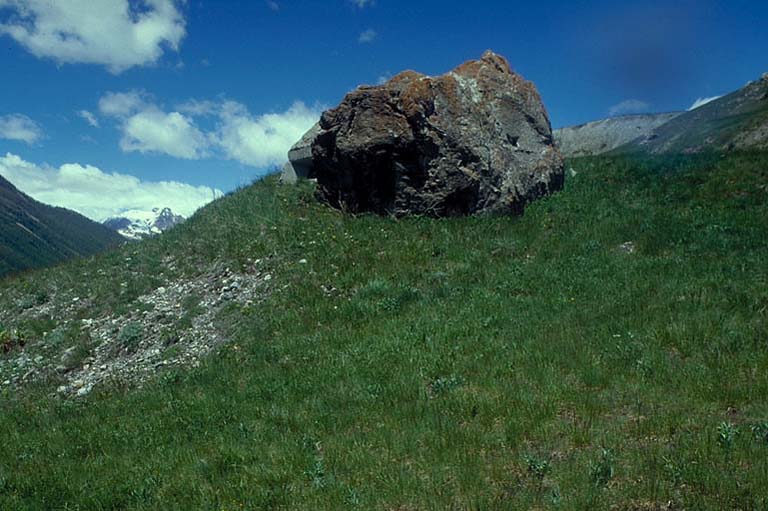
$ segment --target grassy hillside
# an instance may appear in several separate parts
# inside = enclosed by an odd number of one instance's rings
[[[624,154],[636,152],[656,154],[667,153],[696,153],[715,149],[719,150],[768,149],[768,78],[761,78],[736,91],[693,110],[684,113],[655,129],[650,136],[633,141],[614,150],[615,154]]]
[[[0,283],[0,319],[6,327],[0,378],[23,351],[44,358],[75,342],[85,351],[99,349],[89,335],[89,319],[147,312],[136,299],[172,282],[207,274],[214,264],[245,272],[255,264],[270,277],[264,300],[226,305],[213,323],[230,341],[191,371],[164,365],[140,390],[116,382],[99,385],[84,399],[54,395],[63,375],[45,371],[36,385],[0,387],[0,509],[238,510],[243,509],[589,509],[634,510],[691,509],[766,509],[768,496],[768,154],[748,153],[649,160],[593,158],[576,160],[564,191],[532,205],[521,218],[392,219],[369,216],[349,217],[316,204],[309,184],[280,188],[272,177],[217,201],[168,234],[86,261],[80,261]],[[181,309],[187,315],[204,314],[193,295]]]
[[[13,185],[0,176],[0,276],[22,270],[54,264],[74,257],[92,254],[123,241],[117,233],[73,211],[49,206],[38,202],[17,190]]]

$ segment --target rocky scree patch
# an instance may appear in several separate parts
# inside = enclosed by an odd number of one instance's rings
[[[0,328],[0,388],[17,389],[30,383],[53,383],[59,394],[83,397],[97,386],[106,382],[140,385],[162,370],[170,368],[197,367],[201,359],[228,340],[217,323],[217,316],[228,306],[248,307],[263,301],[270,292],[272,274],[261,268],[263,260],[255,260],[244,270],[239,272],[217,263],[195,277],[172,280],[139,297],[129,304],[128,312],[117,315],[106,314],[91,318],[71,319],[82,314],[85,300],[69,297],[58,299],[68,302],[55,316],[69,318],[39,338],[28,338],[14,328]],[[18,324],[22,321],[45,317],[58,307],[54,298],[45,303],[27,308],[21,316],[16,318],[0,317],[0,324]],[[172,267],[173,261],[164,261]]]

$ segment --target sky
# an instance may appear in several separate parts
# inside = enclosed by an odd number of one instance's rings
[[[555,128],[622,114],[684,110],[739,88],[768,70],[768,2],[757,0],[501,1],[389,0],[0,0],[0,175],[39,201],[71,208],[99,222],[124,210],[168,207],[185,216],[211,200],[281,167],[289,147],[316,121],[323,110],[337,105],[346,93],[362,84],[378,84],[407,68],[431,75],[442,74],[489,49],[507,57],[515,71],[536,84]]]

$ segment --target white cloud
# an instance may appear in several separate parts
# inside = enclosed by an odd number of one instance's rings
[[[378,34],[375,30],[371,29],[367,29],[360,34],[358,38],[358,43],[368,43],[372,42],[376,39]]]
[[[154,63],[162,56],[166,48],[176,51],[185,34],[185,19],[176,7],[177,0],[0,0],[0,7],[10,8],[13,14],[0,23],[0,35],[5,34],[11,37],[37,57],[50,58],[59,63],[88,63],[106,66],[110,72],[117,74],[132,67]]]
[[[609,110],[609,115],[613,117],[614,116],[643,113],[648,111],[650,108],[650,104],[641,100],[633,99],[629,99],[612,106]]]
[[[28,144],[33,144],[39,141],[43,136],[43,132],[37,123],[25,115],[19,114],[8,114],[10,115],[0,116],[0,139],[5,139],[25,142]],[[2,5],[2,0],[0,0],[0,5]]]
[[[144,98],[145,94],[135,91],[124,93],[115,93],[109,92],[102,97],[99,102],[99,109],[102,114],[117,117],[124,117],[138,112],[146,107],[149,103]]]
[[[92,112],[85,110],[79,110],[78,115],[86,121],[90,126],[98,128],[99,124],[98,120]]]
[[[176,108],[178,112],[193,116],[209,116],[214,115],[218,112],[220,105],[214,101],[206,100],[195,100],[193,99],[177,105]]]
[[[195,210],[221,195],[222,191],[202,186],[197,187],[174,181],[147,182],[130,175],[105,172],[94,166],[72,163],[64,164],[57,168],[31,163],[14,154],[8,153],[0,159],[0,173],[20,190],[41,202],[74,210],[96,221],[101,221],[130,209],[150,209],[156,207],[170,207],[173,211],[186,217],[190,216]]]
[[[712,97],[699,98],[688,108],[688,112],[702,106],[710,102],[720,98],[721,96],[714,96]]]
[[[198,159],[207,156],[208,140],[204,134],[196,127],[191,119],[178,112],[165,113],[155,108],[151,108],[131,116],[124,121],[123,128],[123,136],[120,142],[120,146],[125,152],[138,151],[143,153],[152,152],[163,153],[174,157],[186,159]]]
[[[244,105],[228,100],[222,106],[220,113],[220,122],[215,138],[216,144],[226,157],[254,167],[266,167],[280,164],[287,160],[287,152],[291,146],[303,136],[305,132],[319,120],[320,112],[318,108],[308,108],[303,102],[296,102],[285,112],[252,116]]]
[[[266,2],[269,9],[276,12],[280,10],[280,6],[277,2],[273,0],[270,0]]]
[[[233,101],[192,100],[176,105],[176,111],[166,112],[159,106],[151,102],[146,95],[138,92],[108,93],[99,102],[101,112],[119,120],[122,135],[120,146],[125,151],[156,152],[180,158],[196,159],[214,156],[236,160],[244,164],[260,168],[282,164],[286,159],[288,150],[319,118],[321,111],[319,107],[310,108],[301,102],[295,102],[286,112],[253,116],[244,105]],[[216,126],[206,131],[199,128],[195,118],[211,117]]]
[[[147,94],[137,91],[120,93],[107,93],[99,100],[99,108],[102,114],[119,119],[121,133],[120,148],[127,152],[160,153],[183,159],[198,159],[208,156],[209,139],[196,125],[192,118],[179,112],[166,113],[153,103]],[[206,105],[202,102],[189,102],[186,109],[200,113]]]
[[[374,0],[349,0],[355,5],[361,9],[365,8],[366,6],[370,6],[374,5]]]

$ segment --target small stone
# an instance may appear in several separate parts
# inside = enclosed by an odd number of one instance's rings
[[[81,379],[79,379],[74,381],[73,380],[72,385],[73,387],[80,388],[84,386],[85,384],[85,382]]]
[[[3,385],[7,386],[11,384],[11,381],[9,380],[5,380],[3,383]]]
[[[270,281],[272,278],[271,274],[265,274],[263,278],[264,281]]]
[[[307,264],[307,259],[302,259],[297,262],[300,264]]]
[[[68,389],[69,388],[65,385],[62,385],[57,388],[57,392],[60,393],[66,393]]]
[[[55,367],[55,371],[59,373],[63,373],[67,371],[67,368],[63,365],[58,365]]]
[[[78,397],[82,397],[87,395],[88,394],[89,394],[92,389],[92,385],[88,385],[79,389],[76,394]]]
[[[635,247],[634,242],[630,241],[622,243],[619,247],[618,247],[620,251],[622,251],[628,254],[631,254],[635,252]]]
[[[44,357],[40,355],[39,355],[34,358],[34,362],[37,364],[41,364],[44,360]]]

